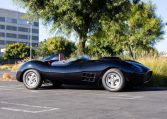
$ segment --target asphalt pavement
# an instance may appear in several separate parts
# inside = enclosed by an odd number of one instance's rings
[[[44,86],[38,90],[29,90],[24,87],[23,84],[15,81],[0,81],[0,119],[167,119],[167,89],[156,88],[146,89],[142,88],[134,89],[129,91],[121,92],[109,92],[105,90],[101,89],[97,89],[90,87],[91,88],[86,87],[64,86],[59,89],[55,89],[50,86]]]

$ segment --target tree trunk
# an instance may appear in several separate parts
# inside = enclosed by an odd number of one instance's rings
[[[80,36],[78,47],[77,51],[77,55],[81,55],[85,53],[85,49],[86,37]]]
[[[131,57],[132,57],[133,60],[134,58],[134,56],[131,46],[127,47],[129,48],[129,52]]]

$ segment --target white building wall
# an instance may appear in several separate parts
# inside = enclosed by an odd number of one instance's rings
[[[10,10],[2,9],[0,7],[0,49],[6,48],[5,47],[6,45],[11,43],[22,42],[27,44],[28,46],[30,42],[29,38],[30,36],[30,26],[31,25],[27,24],[27,20],[23,19],[23,17],[24,13],[19,12]],[[39,42],[39,21],[34,21],[32,27],[33,30],[32,35],[32,42],[33,46],[37,45]],[[23,31],[20,27],[24,29],[26,31]],[[0,53],[1,56],[3,54],[1,53]],[[5,27],[3,30],[3,26]],[[5,21],[2,20],[5,19]],[[12,26],[12,30],[11,28]],[[19,30],[20,28],[20,32]],[[14,35],[11,35],[12,34]]]

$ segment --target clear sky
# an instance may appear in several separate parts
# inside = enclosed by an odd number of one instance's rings
[[[156,8],[157,15],[161,17],[164,23],[167,23],[167,0],[150,0],[151,1],[155,4],[157,9]],[[25,12],[25,10],[17,7],[13,2],[13,0],[0,0],[0,8],[3,8],[8,9],[22,11],[20,12]],[[41,23],[41,22],[40,20],[39,33],[39,40],[42,41],[42,40],[52,36],[55,34],[50,34],[49,32],[49,28],[48,28]],[[166,52],[167,54],[167,24],[164,29],[165,33],[164,38],[164,40],[156,44],[156,49],[157,47],[158,51],[162,52]],[[144,1],[146,1],[144,0],[142,0]],[[149,0],[146,0],[147,1]]]

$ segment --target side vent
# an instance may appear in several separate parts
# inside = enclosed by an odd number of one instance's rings
[[[93,82],[95,82],[96,75],[97,74],[93,73],[84,72],[82,75],[82,81]]]

